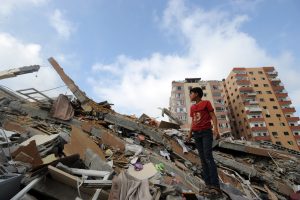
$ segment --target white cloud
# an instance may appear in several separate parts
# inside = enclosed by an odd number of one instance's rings
[[[0,84],[8,87],[14,90],[24,89],[31,88],[35,88],[39,90],[43,90],[53,88],[59,86],[63,84],[59,77],[54,70],[50,68],[49,64],[44,62],[41,55],[41,46],[38,44],[29,43],[25,43],[10,35],[6,33],[0,33],[0,71],[24,66],[33,65],[37,64],[42,66],[37,73],[26,74],[11,78],[0,80]],[[49,92],[45,93],[50,96],[56,96],[60,92],[64,92],[65,88]]]
[[[120,71],[114,66],[116,65],[104,65],[100,63],[97,63],[92,66],[92,70],[95,72],[107,72],[115,75],[120,74]]]
[[[16,9],[22,8],[33,5],[34,6],[38,6],[43,4],[47,2],[49,0],[1,0],[0,5],[0,15],[1,15],[5,16],[10,14]]]
[[[58,9],[56,9],[51,15],[49,19],[50,20],[50,24],[62,38],[67,39],[70,37],[71,33],[75,31],[75,27],[74,26],[71,22],[66,19],[62,12]]]
[[[284,52],[277,57],[273,57],[262,47],[257,42],[252,36],[240,30],[240,27],[250,19],[247,15],[239,15],[233,16],[226,12],[219,10],[212,10],[208,11],[200,8],[190,8],[186,6],[183,0],[170,0],[161,20],[161,24],[165,30],[183,40],[186,51],[183,55],[163,55],[159,53],[153,53],[149,58],[133,59],[123,55],[118,57],[114,63],[107,65],[100,63],[95,64],[93,69],[100,69],[102,74],[100,77],[93,73],[89,79],[89,82],[92,86],[98,98],[106,99],[115,104],[116,110],[130,114],[140,114],[144,112],[155,117],[159,115],[160,111],[156,107],[168,107],[168,103],[171,91],[171,82],[174,80],[183,80],[188,77],[200,77],[205,80],[226,78],[233,67],[245,67],[274,66],[278,69],[280,77],[287,87],[292,96],[300,93],[296,79],[300,76],[299,68],[293,67],[296,66],[293,60],[293,56],[288,52]],[[108,78],[104,78],[103,72]]]

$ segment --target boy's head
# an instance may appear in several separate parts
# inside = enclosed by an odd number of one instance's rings
[[[195,87],[191,89],[190,90],[190,99],[191,101],[195,101],[198,97],[200,100],[203,96],[203,92],[201,88],[199,87]]]

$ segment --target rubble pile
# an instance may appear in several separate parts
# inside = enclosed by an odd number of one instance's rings
[[[87,97],[63,70],[54,59],[50,57],[49,61],[59,75],[75,96],[75,100],[70,100],[66,95],[60,95],[53,101],[29,101],[4,87],[0,87],[0,120],[1,126],[0,143],[1,147],[0,160],[0,199],[109,199],[114,200],[133,199],[165,199],[169,200],[178,199],[207,199],[200,192],[205,186],[201,174],[201,163],[193,142],[185,142],[186,131],[180,129],[180,125],[164,121],[158,121],[144,114],[140,117],[122,115],[111,109],[111,104],[105,102],[97,103]],[[231,199],[235,200],[248,199],[299,199],[300,181],[300,153],[279,146],[266,143],[254,143],[247,141],[234,140],[229,136],[214,142],[214,157],[217,165],[221,186],[224,196],[220,199]],[[169,115],[168,110],[164,108],[163,113]]]

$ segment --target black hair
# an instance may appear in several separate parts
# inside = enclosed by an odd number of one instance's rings
[[[203,90],[199,87],[195,87],[190,89],[190,93],[193,93],[191,92],[198,94],[198,95],[201,99],[203,96]]]

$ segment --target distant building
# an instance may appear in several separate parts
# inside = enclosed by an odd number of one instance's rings
[[[190,89],[194,87],[201,87],[204,93],[203,98],[205,100],[209,100],[212,104],[215,110],[216,115],[218,119],[218,124],[220,133],[231,132],[230,124],[228,115],[227,110],[224,105],[224,100],[222,94],[223,85],[222,81],[203,81],[199,78],[187,78],[182,81],[172,81],[172,88],[170,100],[170,111],[178,117],[183,123],[183,128],[189,128],[191,123],[190,111],[190,107],[193,102],[190,102],[189,94]]]
[[[298,123],[299,117],[294,116],[295,110],[284,86],[278,76],[278,72],[272,67],[262,67],[260,68],[233,68],[228,77],[223,82],[223,95],[225,98],[225,105],[229,108],[230,118],[233,136],[237,138],[243,137],[247,140],[258,141],[269,141],[275,144],[281,145],[290,149],[299,150],[300,144],[300,127]]]

